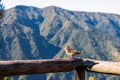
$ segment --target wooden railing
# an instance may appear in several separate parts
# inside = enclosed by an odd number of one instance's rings
[[[7,76],[16,75],[33,74],[37,74],[48,73],[65,72],[75,70],[76,76],[76,80],[85,80],[85,70],[88,71],[96,72],[101,73],[109,74],[120,75],[120,62],[115,62],[103,61],[90,59],[84,58],[77,59],[67,58],[64,58],[60,59],[55,59],[39,60],[18,60],[4,61],[0,61],[0,76]]]

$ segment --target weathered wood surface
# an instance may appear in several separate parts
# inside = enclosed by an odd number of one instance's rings
[[[95,60],[83,58],[81,59],[83,60],[79,59],[75,59],[77,60],[73,59],[75,60],[68,58],[64,59],[55,59],[39,60],[18,60],[4,61],[0,61],[0,76],[18,75],[31,74],[36,74],[49,73],[62,72],[71,71],[76,68],[76,67],[81,66],[85,67],[86,70],[90,71],[103,73],[112,74],[120,75],[120,62],[111,62],[105,61]]]
[[[84,66],[86,66],[86,69],[89,71],[101,73],[112,74],[116,75],[120,75],[120,62],[116,62],[106,61],[95,60],[89,59],[83,59]]]
[[[81,61],[79,60],[68,59],[70,58],[66,59],[55,59],[39,60],[18,60],[4,61],[0,61],[0,76],[3,76],[16,75],[32,74],[37,74],[48,73],[61,72],[72,71],[73,69],[74,68],[78,66],[79,64],[80,66]]]

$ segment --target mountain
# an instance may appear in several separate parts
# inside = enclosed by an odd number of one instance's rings
[[[85,57],[95,59],[113,61],[118,61],[120,57],[120,15],[115,14],[111,14],[96,12],[88,12],[72,11],[60,8],[55,6],[51,6],[43,8],[39,8],[28,6],[27,6],[20,5],[13,8],[6,10],[5,13],[3,21],[0,28],[1,39],[0,44],[1,42],[0,55],[0,59],[5,60],[9,60],[13,59],[17,60],[22,59],[39,59],[58,58],[66,57],[65,53],[63,49],[65,45],[69,45],[74,48],[83,53],[83,54],[78,55],[81,57]],[[45,80],[43,79],[50,80],[72,80],[73,76],[73,72],[69,72],[65,73],[57,73],[53,74],[53,73],[47,75],[43,74],[44,75],[34,75],[27,77],[27,80],[34,80],[32,79],[38,80],[40,79]],[[100,74],[89,73],[88,76],[90,75],[94,75],[97,80],[117,80],[119,77],[113,75],[111,76],[103,74],[104,75]],[[25,77],[27,76],[22,76],[22,78]],[[21,77],[19,77],[19,80],[20,80]]]

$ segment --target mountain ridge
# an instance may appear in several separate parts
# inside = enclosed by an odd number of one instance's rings
[[[63,49],[65,45],[68,45],[84,53],[79,55],[81,57],[85,57],[95,59],[113,61],[119,61],[120,53],[120,15],[112,14],[98,13],[94,12],[90,12],[72,11],[53,6],[50,7],[40,8],[25,6],[17,6],[15,7],[7,10],[6,9],[4,18],[0,28],[1,29],[0,33],[2,37],[0,44],[1,43],[2,43],[2,47],[0,49],[0,59],[4,60],[23,59],[40,59],[57,58],[61,58],[66,57],[66,55]],[[62,74],[64,77],[64,79],[72,80],[73,75],[72,74],[73,73],[58,73],[54,74],[50,74],[46,76],[48,77],[42,77],[43,79],[52,80],[58,79],[63,80],[63,79],[60,79]],[[94,76],[99,80],[102,78],[107,79],[106,75],[102,75],[102,76],[98,74]],[[27,80],[31,80],[35,79],[29,76],[30,77],[26,77],[30,79]],[[67,77],[71,75],[72,75],[71,77]]]

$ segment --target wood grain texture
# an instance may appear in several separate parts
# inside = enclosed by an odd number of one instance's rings
[[[4,76],[17,75],[32,74],[37,74],[48,73],[63,72],[71,71],[75,69],[76,67],[81,66],[85,68],[85,70],[95,72],[102,73],[111,74],[120,75],[120,62],[113,62],[105,61],[95,60],[83,58],[79,59],[63,58],[65,59],[54,59],[38,60],[18,60],[4,61],[0,61],[0,76]]]

